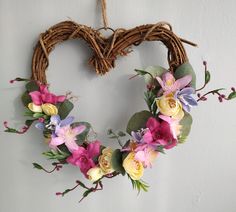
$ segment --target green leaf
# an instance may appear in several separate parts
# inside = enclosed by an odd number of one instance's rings
[[[149,73],[144,75],[145,83],[147,84],[151,84],[152,82],[153,77],[154,79],[158,76],[160,77],[162,75],[166,72],[167,72],[167,70],[160,66],[150,66],[146,68],[145,70],[146,71],[144,72]]]
[[[125,169],[123,167],[122,152],[118,149],[117,149],[113,151],[111,161],[113,169],[118,172],[122,174],[123,175],[125,175]]]
[[[139,112],[134,114],[130,119],[127,126],[126,132],[129,134],[131,134],[132,131],[136,131],[142,129],[140,128],[145,128],[145,127],[147,120],[153,115],[148,111],[144,111],[146,110]]]
[[[211,76],[209,71],[206,71],[205,74],[205,84],[209,83]]]
[[[38,119],[39,118],[44,117],[44,114],[40,113],[35,113],[34,112],[33,117]]]
[[[26,89],[28,92],[37,91],[39,90],[39,87],[36,81],[31,81],[29,82],[25,85]]]
[[[31,120],[27,120],[25,121],[25,125],[29,127],[32,125],[35,120],[35,119]]]
[[[65,160],[69,155],[69,154],[60,150],[52,150],[42,153],[44,156],[48,157],[48,159],[59,160]]]
[[[231,92],[228,97],[229,100],[234,99],[232,98],[236,98],[236,92]]]
[[[113,130],[112,129],[108,129],[107,131],[107,135],[109,135],[113,134]]]
[[[126,136],[126,133],[125,133],[121,131],[119,131],[118,134],[119,137],[123,137]]]
[[[133,180],[128,174],[128,176],[131,181],[133,189],[136,189],[138,191],[138,195],[142,189],[144,191],[147,192],[149,187],[147,183],[142,180]]]
[[[59,104],[58,113],[61,119],[65,119],[71,111],[72,110],[74,106],[73,103],[72,104],[69,100],[65,100],[64,102]]]
[[[190,84],[193,88],[196,88],[196,75],[190,63],[188,62],[187,62],[183,64],[178,67],[175,71],[174,75],[176,79],[179,79],[187,75],[191,75],[192,76],[192,80]]]
[[[78,142],[81,143],[82,143],[86,140],[91,128],[91,124],[87,122],[76,122],[72,124],[71,123],[72,128],[83,125],[87,128],[82,132],[82,133],[76,136]]]
[[[33,163],[34,168],[41,170],[44,168],[40,165],[36,163]]]
[[[184,117],[183,118],[180,122],[181,127],[182,125],[181,130],[181,132],[179,136],[178,137],[179,144],[180,143],[186,142],[185,141],[190,132],[192,123],[193,121],[191,115],[189,113],[185,113]]]
[[[22,102],[25,107],[28,107],[28,104],[32,102],[32,100],[30,96],[26,90],[21,97]]]

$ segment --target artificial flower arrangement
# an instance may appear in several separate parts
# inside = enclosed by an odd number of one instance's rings
[[[42,153],[46,158],[52,160],[53,170],[48,170],[37,163],[33,163],[34,168],[50,173],[61,170],[64,165],[72,165],[83,173],[84,177],[93,183],[92,187],[86,186],[81,180],[77,180],[75,186],[62,192],[57,192],[56,195],[64,195],[78,187],[85,189],[81,201],[91,193],[103,189],[102,179],[107,178],[112,178],[118,175],[128,176],[134,189],[147,191],[149,186],[142,179],[145,169],[151,167],[158,155],[184,142],[189,134],[191,128],[192,120],[190,113],[191,108],[197,106],[199,102],[207,100],[207,96],[211,94],[217,95],[219,101],[234,99],[236,96],[235,88],[231,88],[231,93],[227,96],[221,93],[222,89],[215,89],[202,95],[198,92],[204,89],[210,80],[210,74],[207,68],[206,62],[203,63],[205,67],[205,83],[200,89],[196,89],[196,77],[191,65],[187,62],[178,67],[174,72],[165,69],[159,66],[153,66],[149,67],[144,70],[136,70],[136,75],[130,78],[132,78],[138,75],[144,78],[146,85],[146,89],[144,96],[148,109],[134,114],[128,122],[126,132],[120,131],[116,132],[109,128],[107,133],[109,138],[117,140],[120,148],[114,149],[104,146],[100,140],[89,140],[89,136],[92,130],[91,124],[87,122],[76,122],[73,116],[68,116],[73,107],[70,94],[58,96],[50,92],[47,84],[32,80],[17,78],[10,82],[21,81],[26,81],[26,90],[22,96],[22,101],[25,107],[25,111],[24,115],[29,117],[24,126],[21,130],[17,130],[8,126],[7,122],[3,122],[6,128],[6,132],[23,134],[28,130],[33,123],[43,134],[49,147],[49,151]]]

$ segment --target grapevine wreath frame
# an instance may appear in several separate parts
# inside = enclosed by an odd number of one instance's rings
[[[34,167],[49,173],[60,169],[66,164],[71,164],[80,169],[84,176],[93,182],[93,187],[88,187],[78,179],[75,186],[62,192],[55,193],[62,196],[78,187],[84,188],[83,199],[91,193],[103,189],[102,178],[112,178],[118,175],[127,175],[135,189],[147,191],[148,185],[141,179],[144,169],[151,166],[158,153],[162,153],[185,141],[191,129],[192,119],[190,112],[190,107],[197,106],[200,101],[206,101],[209,94],[217,95],[219,101],[234,99],[236,95],[234,87],[228,96],[221,93],[221,89],[214,89],[202,95],[198,92],[204,89],[210,80],[210,74],[204,61],[205,82],[201,88],[196,89],[196,75],[188,60],[183,44],[186,43],[196,47],[196,44],[178,37],[172,30],[171,25],[165,22],[143,25],[127,30],[122,28],[114,30],[106,26],[97,30],[85,25],[78,24],[72,21],[64,21],[49,28],[46,32],[41,34],[34,50],[32,61],[32,74],[30,79],[17,78],[10,82],[21,81],[26,81],[26,90],[22,96],[22,101],[25,107],[25,115],[30,117],[25,123],[24,127],[20,130],[9,127],[7,122],[3,122],[7,132],[23,134],[36,122],[35,126],[42,131],[50,147],[49,151],[42,154],[53,161],[54,169],[48,170],[37,163],[33,163]],[[158,66],[151,66],[143,70],[135,70],[136,74],[143,77],[146,83],[145,100],[149,109],[134,114],[130,119],[127,126],[126,133],[119,131],[108,130],[108,137],[116,139],[121,147],[114,150],[104,146],[98,140],[88,141],[92,128],[88,122],[74,122],[74,118],[68,115],[73,108],[70,95],[64,95],[58,96],[48,91],[46,71],[49,65],[49,55],[56,45],[70,39],[83,39],[92,50],[92,56],[89,60],[89,64],[94,68],[97,74],[104,75],[115,66],[115,61],[118,56],[124,56],[131,52],[132,46],[137,46],[145,41],[161,41],[168,49],[167,58],[169,65],[168,69]],[[112,36],[104,37],[100,31],[109,29],[113,31]]]

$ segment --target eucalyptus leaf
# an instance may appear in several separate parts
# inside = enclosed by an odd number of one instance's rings
[[[144,75],[145,83],[147,84],[151,84],[152,82],[153,77],[154,79],[158,76],[160,77],[162,75],[166,72],[168,71],[164,68],[160,66],[150,66],[146,68],[145,71],[146,72],[150,74],[146,74]]]
[[[178,137],[179,144],[180,143],[186,142],[185,141],[187,138],[190,132],[192,123],[193,121],[191,115],[189,113],[185,113],[184,117],[183,118],[182,120],[181,118],[180,125],[182,126],[181,128],[181,132],[179,136]]]
[[[188,62],[187,62],[183,64],[178,67],[175,71],[174,75],[176,79],[179,79],[187,75],[191,75],[192,76],[192,80],[190,84],[193,88],[196,88],[196,75],[190,63]]]
[[[117,149],[113,151],[111,161],[113,169],[118,172],[122,174],[123,175],[125,175],[125,171],[123,167],[122,152],[118,149]]]
[[[74,107],[73,103],[68,100],[63,101],[65,102],[59,104],[58,113],[61,119],[65,119]]]
[[[22,95],[21,98],[22,102],[25,107],[28,107],[28,104],[32,102],[32,100],[30,96],[26,90]]]
[[[144,128],[146,127],[146,123],[148,119],[152,116],[152,113],[148,111],[144,111],[146,110],[139,112],[134,114],[130,119],[127,126],[126,132],[131,135],[131,132],[134,131],[141,130],[139,129]]]
[[[36,81],[32,81],[28,82],[25,86],[27,91],[29,92],[38,91],[39,89],[39,87]]]

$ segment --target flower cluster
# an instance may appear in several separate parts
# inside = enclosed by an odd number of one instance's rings
[[[57,192],[56,195],[64,195],[73,190],[79,186],[85,189],[82,200],[92,192],[103,189],[102,178],[111,178],[120,174],[128,176],[132,183],[133,187],[139,191],[142,190],[147,191],[148,186],[142,179],[145,169],[152,167],[154,161],[160,153],[170,149],[185,141],[191,129],[192,119],[190,112],[191,108],[198,105],[199,101],[206,101],[208,94],[217,94],[220,102],[231,99],[236,98],[236,93],[234,87],[228,97],[220,93],[221,89],[215,89],[202,95],[198,92],[203,89],[210,80],[210,75],[205,62],[205,82],[201,89],[195,89],[196,78],[191,66],[189,63],[184,63],[173,72],[158,66],[154,67],[149,67],[144,70],[136,70],[137,74],[142,76],[146,83],[145,100],[149,109],[134,114],[128,122],[126,133],[119,131],[108,130],[108,138],[118,140],[120,148],[114,149],[104,146],[101,141],[94,139],[90,139],[90,134],[93,133],[93,129],[89,123],[83,121],[75,122],[73,117],[68,115],[74,107],[71,98],[67,95],[56,95],[50,92],[47,85],[35,81],[19,78],[12,81],[26,81],[26,90],[22,97],[22,101],[25,107],[25,116],[30,117],[26,121],[24,127],[19,131],[13,128],[8,127],[7,122],[3,122],[7,132],[24,134],[33,123],[43,134],[50,150],[42,154],[52,161],[53,168],[50,172],[37,163],[33,163],[34,167],[49,173],[60,170],[67,163],[79,169],[83,176],[93,183],[94,187],[88,187],[79,180],[76,181],[76,186],[63,192]]]

